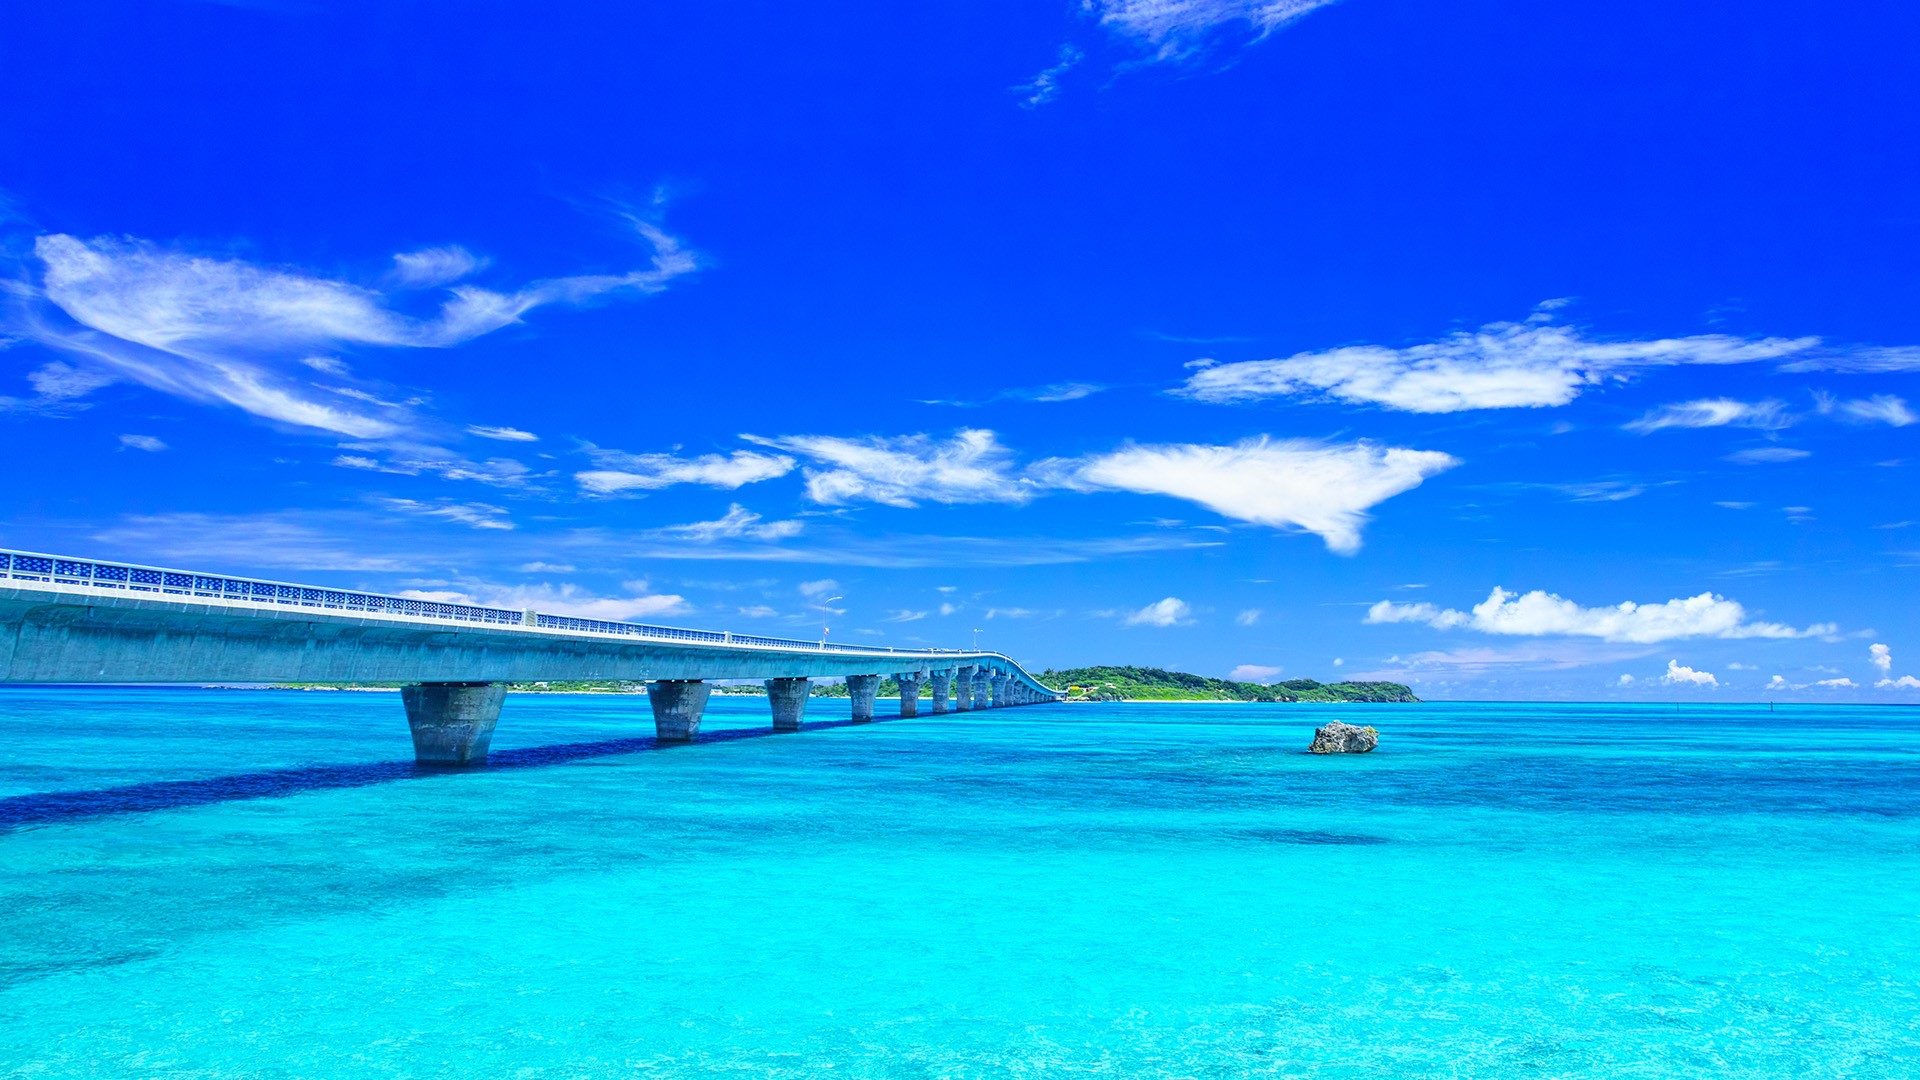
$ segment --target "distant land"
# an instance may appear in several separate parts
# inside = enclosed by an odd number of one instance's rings
[[[1343,702],[1419,702],[1409,687],[1400,683],[1368,681],[1323,684],[1313,679],[1297,679],[1267,684],[1226,680],[1156,668],[1100,666],[1038,672],[1035,677],[1046,685],[1066,689],[1069,700],[1098,701],[1214,701],[1336,703]]]
[[[1069,701],[1096,702],[1143,701],[1220,701],[1302,703],[1368,703],[1419,702],[1409,687],[1400,683],[1371,681],[1323,683],[1308,678],[1265,684],[1227,680],[1162,669],[1125,666],[1098,666],[1038,672],[1034,675],[1042,684],[1066,690]],[[511,691],[542,693],[642,693],[646,684],[636,681],[551,681],[508,684]],[[331,690],[397,690],[402,683],[276,684],[274,689]],[[713,686],[714,693],[723,695],[765,695],[760,682]],[[821,683],[812,686],[813,697],[848,697],[845,683]],[[879,686],[878,697],[898,697],[898,682],[888,677]]]

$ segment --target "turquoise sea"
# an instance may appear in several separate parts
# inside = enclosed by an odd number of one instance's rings
[[[845,701],[814,701],[808,732],[767,735],[764,699],[715,698],[701,744],[655,749],[643,696],[519,695],[510,698],[485,772],[416,774],[396,694],[15,687],[0,695],[0,1077],[644,1077],[688,1075],[898,1077],[1909,1077],[1920,1075],[1920,709],[1496,704],[1053,706],[847,726]],[[1378,753],[1325,759],[1302,753],[1314,726],[1336,717],[1381,728]]]

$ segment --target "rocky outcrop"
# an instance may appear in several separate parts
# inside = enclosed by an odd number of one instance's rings
[[[1316,729],[1309,752],[1318,754],[1339,753],[1362,753],[1374,750],[1378,743],[1378,734],[1375,728],[1355,726],[1336,721]]]

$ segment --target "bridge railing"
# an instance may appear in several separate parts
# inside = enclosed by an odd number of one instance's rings
[[[850,653],[895,653],[909,657],[961,653],[965,650],[901,649],[769,637],[557,615],[309,586],[266,580],[0,549],[0,579],[61,583],[185,598],[206,598],[357,613],[400,615],[470,624],[530,627],[666,640]]]

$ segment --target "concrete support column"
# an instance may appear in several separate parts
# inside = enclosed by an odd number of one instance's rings
[[[656,737],[662,741],[689,741],[696,737],[711,688],[700,680],[659,680],[647,683],[647,691],[656,724]]]
[[[406,686],[402,688],[402,697],[419,765],[462,767],[484,764],[505,696],[506,685],[495,683],[425,683]]]
[[[1012,704],[1009,695],[1010,676],[1003,674],[995,674],[989,679],[991,698],[991,707],[998,708],[1006,707]]]
[[[983,668],[977,670],[972,680],[972,699],[971,708],[985,710],[990,707],[989,693],[990,685],[990,670]]]
[[[956,669],[952,693],[954,710],[958,712],[965,712],[974,709],[974,688],[975,678],[978,668],[974,666],[961,666]]]
[[[900,688],[900,697],[899,716],[903,718],[913,718],[917,716],[919,693],[922,682],[928,675],[924,672],[897,673],[894,677]]]
[[[950,696],[955,675],[952,670],[930,672],[929,679],[932,692],[932,714],[943,715],[950,711]]]
[[[877,674],[846,676],[846,683],[851,701],[852,721],[856,723],[870,722],[874,719],[876,698],[881,676]]]
[[[773,730],[777,732],[796,732],[800,730],[811,689],[811,680],[804,677],[772,678],[764,680],[771,706]]]

